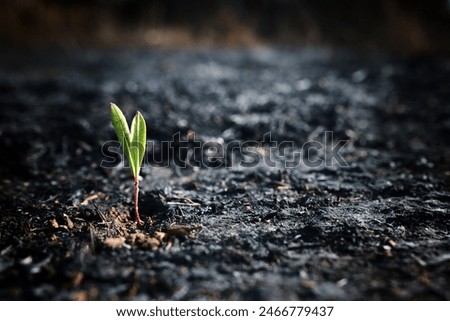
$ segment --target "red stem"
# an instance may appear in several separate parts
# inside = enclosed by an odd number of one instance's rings
[[[135,218],[138,224],[141,225],[144,223],[140,220],[140,218],[138,206],[139,187],[139,179],[140,178],[136,177],[134,179],[134,204]]]

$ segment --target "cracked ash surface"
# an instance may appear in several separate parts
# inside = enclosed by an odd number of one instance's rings
[[[0,298],[6,300],[56,299],[81,300],[113,299],[230,300],[316,300],[363,299],[450,300],[449,164],[450,110],[450,62],[444,59],[426,58],[367,57],[351,52],[326,52],[318,49],[296,50],[265,49],[253,51],[225,50],[173,52],[169,51],[93,52],[2,53],[0,76],[0,178]],[[99,164],[114,152],[102,156],[102,146],[115,138],[110,122],[108,105],[111,100],[123,108],[129,119],[138,108],[147,119],[150,161],[142,170],[140,214],[147,223],[139,228],[132,219],[132,181],[128,168],[104,168]],[[286,166],[306,141],[321,142],[326,131],[332,131],[336,140],[349,140],[339,153],[349,166]],[[261,141],[269,131],[274,142],[290,141],[294,144],[276,154],[276,164],[266,164],[268,147],[249,142],[258,166],[240,166],[248,157],[240,153],[222,155],[219,149],[195,149],[196,141],[222,147],[231,142]],[[171,160],[190,159],[209,156],[205,164],[193,163],[183,168]],[[176,149],[168,152],[160,146],[177,134]]]

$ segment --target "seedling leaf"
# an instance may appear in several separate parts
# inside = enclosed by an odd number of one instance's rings
[[[130,133],[131,140],[131,151],[130,149],[131,158],[130,162],[134,163],[132,167],[133,174],[135,178],[139,175],[139,171],[142,163],[145,151],[146,143],[146,124],[144,119],[141,113],[139,111],[132,120],[131,129],[131,135]]]
[[[115,104],[111,103],[111,117],[113,126],[119,141],[121,145],[124,152],[125,157],[130,161],[130,147],[131,145],[129,128],[125,117],[122,112]]]
[[[122,146],[125,156],[129,161],[132,173],[135,178],[138,177],[145,152],[146,142],[146,124],[142,114],[138,112],[132,121],[131,128],[131,133],[125,117],[122,112],[115,104],[111,103],[111,115],[112,123],[119,141]]]

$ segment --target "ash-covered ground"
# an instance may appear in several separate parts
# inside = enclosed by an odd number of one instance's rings
[[[4,300],[307,300],[450,300],[450,165],[450,60],[434,57],[408,58],[363,55],[346,51],[260,49],[262,50],[216,50],[202,51],[95,51],[35,53],[8,52],[0,53],[0,298]],[[143,113],[148,126],[148,152],[142,173],[140,203],[144,226],[136,226],[132,211],[132,177],[129,169],[121,165],[109,114],[109,102],[118,103],[130,120],[137,109]]]

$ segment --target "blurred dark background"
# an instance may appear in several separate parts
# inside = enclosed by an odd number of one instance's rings
[[[126,46],[171,48],[212,47],[247,47],[271,45],[290,46],[314,45],[329,46],[346,46],[372,50],[379,50],[405,53],[450,54],[450,0],[367,0],[363,1],[345,0],[233,0],[226,1],[196,0],[60,0],[0,0],[0,46],[5,47],[37,48],[46,47],[82,48],[101,47],[122,47]]]

